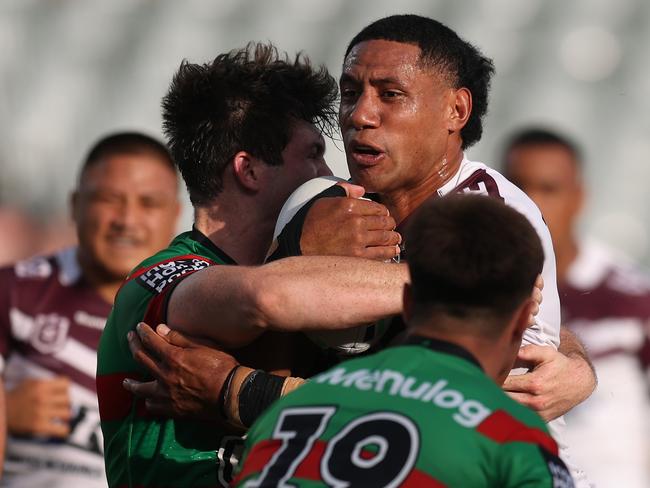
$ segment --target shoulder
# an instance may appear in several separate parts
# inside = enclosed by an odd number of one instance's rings
[[[0,282],[14,281],[17,284],[31,284],[35,285],[46,282],[54,281],[63,286],[68,286],[77,282],[81,276],[81,269],[77,259],[77,247],[70,247],[61,250],[52,255],[44,256],[36,256],[23,260],[17,262],[13,265],[0,269]]]

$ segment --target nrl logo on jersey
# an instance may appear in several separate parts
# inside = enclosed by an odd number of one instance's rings
[[[158,264],[137,277],[137,282],[154,293],[160,293],[170,284],[183,275],[209,267],[212,263],[204,259],[196,258],[182,258]]]

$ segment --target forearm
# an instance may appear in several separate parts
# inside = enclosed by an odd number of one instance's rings
[[[563,326],[560,330],[560,344],[558,351],[568,358],[571,362],[572,366],[572,376],[575,380],[576,390],[576,405],[588,398],[594,390],[597,384],[597,376],[594,367],[589,358],[587,351],[576,335],[567,328]]]
[[[322,256],[287,258],[259,267],[214,266],[186,278],[173,292],[168,305],[168,321],[171,327],[192,335],[209,337],[228,347],[242,346],[253,340],[266,328],[289,331],[346,328],[375,321],[383,317],[401,312],[403,284],[409,279],[406,265],[390,264],[355,258]]]
[[[266,326],[273,329],[292,331],[319,329],[341,329],[373,322],[381,318],[401,312],[403,288],[408,279],[408,270],[405,264],[390,264],[357,258],[317,256],[287,258],[259,268],[260,279],[264,285],[260,298],[260,305]]]

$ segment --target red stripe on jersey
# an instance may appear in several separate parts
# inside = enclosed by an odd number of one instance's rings
[[[327,443],[323,441],[316,441],[308,454],[299,465],[296,470],[294,476],[300,479],[321,480],[320,469],[321,460],[325,452],[327,445]]]
[[[282,445],[282,441],[278,439],[263,440],[256,444],[244,460],[244,464],[241,471],[232,482],[232,486],[237,485],[240,481],[253,474],[261,472]],[[321,462],[327,446],[326,441],[316,441],[311,449],[295,470],[291,478],[315,481],[322,481],[321,472]],[[444,488],[444,485],[427,474],[414,468],[400,486],[411,488],[417,488],[425,486],[435,488]],[[362,455],[366,455],[371,458],[374,453],[367,451],[362,451]]]
[[[144,322],[151,326],[154,330],[159,323],[166,322],[166,315],[165,304],[167,303],[167,299],[171,291],[175,287],[168,287],[150,300],[142,320]],[[179,279],[182,279],[194,273],[188,273]]]
[[[100,419],[103,421],[109,421],[121,419],[127,416],[131,410],[133,397],[122,385],[124,379],[129,378],[138,380],[133,373],[129,374],[125,373],[113,373],[115,374],[98,375],[96,381],[98,397],[102,399],[99,403]]]
[[[539,429],[530,427],[519,421],[502,410],[497,410],[488,417],[477,427],[477,431],[482,434],[498,443],[517,442],[524,442],[538,445],[556,456],[558,455],[558,446],[551,436]]]
[[[96,381],[98,397],[102,398],[99,404],[100,419],[103,421],[112,421],[124,419],[130,414],[134,398],[132,394],[123,387],[123,380],[127,378],[141,380],[135,372],[118,373],[102,375],[98,375]],[[137,400],[135,415],[138,417],[154,417],[147,409],[143,400]]]
[[[260,472],[269,461],[275,453],[282,445],[282,441],[278,439],[270,439],[256,443],[245,459],[242,469],[232,482],[233,487],[241,480],[256,472]]]

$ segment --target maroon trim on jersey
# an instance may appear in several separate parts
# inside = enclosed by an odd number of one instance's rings
[[[245,459],[242,469],[232,482],[232,487],[252,474],[262,471],[283,443],[281,439],[271,439],[261,441],[254,446]],[[296,469],[292,477],[294,478],[315,481],[322,481],[320,469],[321,461],[327,447],[327,442],[319,440],[315,442],[312,448]],[[400,486],[410,488],[419,488],[425,486],[435,488],[443,488],[445,485],[423,472],[414,468]],[[362,455],[371,458],[375,453],[362,451]]]
[[[127,373],[118,373],[102,375],[97,376],[96,381],[98,396],[103,399],[99,403],[99,411],[101,421],[112,421],[121,420],[127,417],[131,412],[133,405],[134,396],[123,387],[123,380],[128,378],[140,381],[143,379],[133,372]],[[156,417],[148,411],[143,400],[138,399],[135,408],[135,416],[138,417]]]
[[[563,308],[563,318],[566,323],[580,319],[592,321],[597,321],[606,317],[613,318],[632,318],[647,321],[650,317],[650,293],[646,293],[635,295],[623,292],[612,287],[609,283],[616,273],[612,271],[605,276],[598,286],[588,290],[577,289],[566,284],[560,284],[558,288],[561,304]]]
[[[58,375],[68,377],[74,383],[95,393],[95,378],[82,372],[75,367],[61,360],[50,354],[42,354],[32,349],[26,352],[21,351],[15,353],[20,355],[29,362],[34,363],[43,368],[53,372]]]
[[[648,335],[646,336],[646,340],[642,348],[639,352],[639,355],[642,367],[645,369],[650,369],[650,331],[648,331]]]
[[[480,186],[480,183],[484,183],[488,196],[504,200],[499,191],[497,183],[491,175],[489,175],[485,169],[478,169],[467,178],[456,186],[452,191],[453,192],[460,193],[467,189],[471,191],[484,191]]]
[[[521,442],[535,444],[556,456],[558,455],[558,446],[551,436],[536,428],[530,427],[519,421],[503,410],[497,410],[488,417],[475,429],[480,433],[498,443]]]

